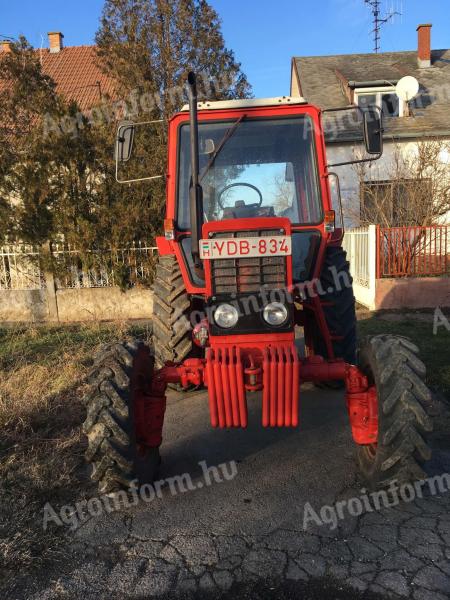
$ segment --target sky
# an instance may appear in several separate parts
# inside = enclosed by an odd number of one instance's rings
[[[364,0],[319,0],[315,2],[301,0],[209,0],[221,17],[226,45],[233,50],[251,84],[255,97],[268,97],[288,94],[290,83],[290,64],[292,56],[303,56],[371,52],[373,48],[371,13]],[[0,35],[16,38],[23,33],[35,47],[47,46],[47,32],[56,30],[64,32],[66,45],[92,44],[98,24],[104,0],[0,0]],[[432,45],[435,49],[450,48],[449,0],[382,0],[383,12],[401,12],[402,16],[397,15],[383,27],[381,35],[381,51],[414,50],[417,46],[416,26],[421,23],[433,23]]]

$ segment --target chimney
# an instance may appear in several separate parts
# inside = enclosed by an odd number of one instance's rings
[[[11,47],[11,42],[7,40],[5,40],[0,42],[0,52],[7,53],[8,53],[12,52]]]
[[[50,53],[59,53],[63,48],[63,41],[64,35],[60,32],[49,32],[48,34],[50,50]]]
[[[419,68],[427,68],[431,67],[431,30],[432,24],[422,24],[417,27],[418,35],[418,62]]]

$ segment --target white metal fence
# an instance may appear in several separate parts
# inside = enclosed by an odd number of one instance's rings
[[[127,248],[104,251],[92,251],[82,254],[77,250],[67,245],[59,244],[52,244],[50,252],[54,262],[54,270],[55,282],[58,289],[112,287],[120,284],[120,280],[127,279],[131,285],[141,282],[147,282],[151,279],[152,269],[152,257],[157,253],[157,248],[145,242],[139,242]],[[45,275],[42,269],[40,258],[41,254],[40,249],[27,245],[11,245],[0,246],[0,290],[32,290],[45,288]]]
[[[350,271],[353,278],[353,288],[356,300],[361,304],[371,309],[375,309],[376,279],[376,225],[368,225],[370,226],[356,228],[346,231],[343,242],[343,246],[347,253],[347,258],[350,264]]]
[[[52,248],[52,253],[56,266],[56,279],[57,287],[61,289],[109,287],[120,285],[120,279],[125,277],[131,284],[150,281],[152,273],[152,258],[158,249],[143,242],[139,242],[127,248],[113,249],[106,251],[90,251],[82,256],[77,250],[69,246],[54,244]]]
[[[39,250],[30,245],[23,244],[19,245],[8,244],[0,247],[0,290],[12,289],[15,290],[34,290],[43,288],[45,285],[45,280],[39,265]]]
[[[347,257],[350,263],[350,269],[354,282],[365,287],[369,287],[369,227],[355,228],[346,232],[344,237],[343,246],[347,253]]]

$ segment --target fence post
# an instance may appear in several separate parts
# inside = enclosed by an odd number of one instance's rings
[[[378,242],[377,229],[376,225],[372,224],[368,226],[368,281],[372,304],[372,309],[376,309],[376,291],[377,269]]]
[[[50,242],[46,242],[41,246],[42,253],[45,259],[43,272],[46,288],[46,293],[49,316],[49,320],[59,322],[59,315],[56,290],[55,278],[50,266],[52,263],[52,251]]]
[[[353,273],[354,271],[355,273],[357,260],[356,259],[356,247],[355,249],[356,243],[356,236],[352,235],[350,239],[350,253],[351,257],[350,262]]]
[[[380,279],[381,277],[381,232],[380,225],[376,225],[376,279]]]

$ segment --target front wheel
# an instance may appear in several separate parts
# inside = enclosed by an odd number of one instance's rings
[[[107,345],[100,351],[94,360],[94,365],[89,378],[90,386],[85,398],[88,412],[82,428],[87,437],[88,446],[85,455],[86,461],[92,465],[91,477],[98,485],[99,493],[111,493],[132,486],[136,478],[140,484],[153,482],[160,462],[159,447],[143,447],[136,439],[136,424],[133,398],[138,386],[133,381],[138,379],[140,388],[151,382],[142,380],[151,376],[154,364],[142,364],[142,355],[147,358],[146,363],[152,360],[150,349],[140,342]]]
[[[419,350],[408,338],[392,335],[376,335],[363,341],[359,352],[358,363],[360,368],[369,379],[369,385],[376,385],[378,401],[378,442],[370,445],[361,445],[357,447],[357,460],[362,477],[370,489],[379,489],[387,486],[395,479],[399,484],[425,478],[423,463],[431,458],[431,451],[426,440],[427,434],[433,430],[433,424],[429,411],[432,399],[430,391],[424,382],[426,370],[418,355]]]

